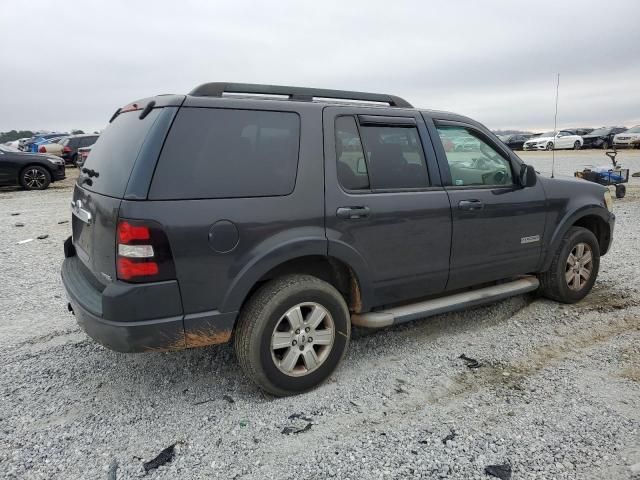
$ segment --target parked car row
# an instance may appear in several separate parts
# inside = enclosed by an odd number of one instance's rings
[[[20,139],[17,143],[18,150],[25,152],[37,153],[54,155],[63,159],[68,164],[77,165],[78,161],[78,150],[82,148],[91,146],[96,142],[99,136],[98,134],[83,134],[71,135],[67,133],[48,133],[39,135],[26,139]]]
[[[597,129],[583,128],[567,129],[534,134],[515,134],[498,136],[502,141],[513,150],[545,150],[594,148],[609,149],[613,147],[618,148],[640,148],[640,125],[628,129],[624,127],[602,127]]]
[[[100,136],[96,134],[82,134],[78,135],[73,135],[65,137],[56,142],[42,145],[39,150],[39,153],[50,153],[62,157],[66,163],[77,165],[78,151],[81,148],[93,145]]]

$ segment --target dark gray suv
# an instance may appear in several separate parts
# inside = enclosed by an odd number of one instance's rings
[[[72,311],[87,334],[108,347],[121,352],[174,350],[233,341],[241,367],[261,388],[276,395],[296,394],[316,386],[330,375],[346,352],[352,325],[378,328],[537,290],[550,299],[571,303],[584,298],[596,280],[600,258],[610,247],[614,224],[610,195],[604,187],[577,179],[543,178],[523,162],[483,125],[457,114],[416,109],[399,97],[381,94],[261,85],[211,83],[197,87],[188,95],[164,95],[137,101],[118,110],[95,145],[77,182],[73,197],[73,237],[66,241],[62,276]]]

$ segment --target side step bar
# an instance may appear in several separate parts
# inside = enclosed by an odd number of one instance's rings
[[[370,328],[379,328],[453,311],[493,302],[516,295],[536,290],[540,284],[535,276],[524,276],[510,282],[491,286],[480,289],[456,294],[392,308],[385,310],[352,315],[351,320],[353,325]]]

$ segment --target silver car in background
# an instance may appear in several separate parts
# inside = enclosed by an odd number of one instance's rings
[[[615,148],[640,148],[640,125],[637,125],[623,132],[619,133],[615,135],[613,140],[613,144]]]

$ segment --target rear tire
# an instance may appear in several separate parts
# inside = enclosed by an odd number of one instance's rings
[[[565,234],[553,258],[550,268],[545,272],[539,274],[540,286],[539,290],[542,295],[550,299],[565,303],[575,303],[584,298],[591,290],[595,282],[599,270],[600,252],[598,241],[591,231],[582,227],[571,227]]]
[[[348,347],[351,331],[349,310],[343,297],[332,285],[315,277],[307,275],[289,275],[269,281],[256,291],[241,310],[234,338],[234,346],[239,363],[246,375],[265,391],[277,396],[294,395],[313,389],[329,377],[340,362]],[[321,322],[314,326],[315,321]]]
[[[47,169],[38,165],[29,165],[21,171],[19,180],[22,187],[28,190],[43,190],[47,188],[51,182],[51,175]]]
[[[609,142],[605,140],[602,144],[602,148],[603,150],[607,150],[609,147]]]
[[[625,197],[626,193],[626,186],[622,184],[619,184],[615,186],[615,194],[616,198],[621,199]]]
[[[581,146],[580,142],[578,141],[577,140],[574,144],[574,150],[580,150]]]

